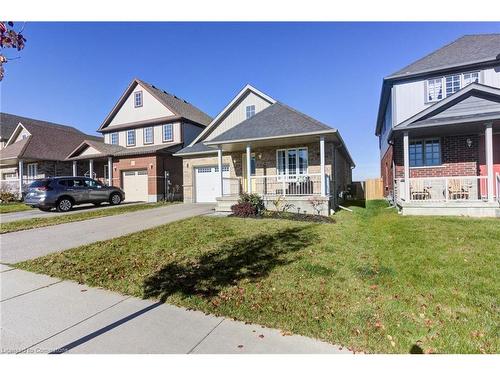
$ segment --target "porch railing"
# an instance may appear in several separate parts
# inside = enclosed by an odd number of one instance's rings
[[[16,179],[12,179],[0,180],[0,190],[2,191],[6,191],[10,192],[14,194],[18,194],[19,192],[19,185],[20,181],[17,177]],[[37,179],[33,179],[23,178],[22,183],[22,191],[25,192],[30,184],[36,180]]]
[[[231,178],[223,177],[223,196],[239,196],[242,190],[241,189],[241,179],[239,178]]]
[[[406,197],[406,183],[405,179],[396,179],[394,192],[395,192],[396,201],[419,201],[436,202],[459,201],[488,201],[488,176],[453,176],[451,177],[431,177],[409,178],[409,197]]]
[[[252,176],[251,179],[252,191],[260,195],[291,195],[295,196],[310,195],[321,195],[321,173],[315,174],[291,175],[274,175]],[[325,190],[328,195],[328,176],[325,176],[325,183],[326,185]]]

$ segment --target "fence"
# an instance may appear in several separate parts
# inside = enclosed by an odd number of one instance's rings
[[[382,178],[377,178],[375,179],[367,179],[365,182],[365,199],[368,200],[384,199],[384,195],[383,182]]]

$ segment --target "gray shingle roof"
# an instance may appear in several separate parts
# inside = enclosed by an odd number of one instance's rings
[[[480,62],[493,61],[498,60],[500,63],[500,34],[477,34],[475,35],[466,35],[439,49],[429,54],[387,77],[392,78],[403,76],[408,76],[422,72],[461,66]]]
[[[13,133],[19,122],[19,117],[17,116],[6,113],[0,113],[0,138],[4,140],[7,140],[11,135]]]
[[[178,154],[201,153],[210,151],[215,153],[218,150],[209,147],[202,143],[204,141],[200,141],[192,146],[188,146],[177,152],[177,154]]]

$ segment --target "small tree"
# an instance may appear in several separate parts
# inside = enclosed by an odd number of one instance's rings
[[[0,47],[2,52],[0,52],[0,81],[2,81],[4,77],[4,69],[3,65],[13,58],[8,58],[4,55],[3,50],[8,48],[15,49],[19,51],[23,49],[25,45],[26,39],[22,34],[23,30],[17,31],[14,28],[14,24],[12,21],[6,22],[1,21],[0,24]]]
[[[314,197],[309,199],[309,204],[310,204],[317,215],[320,215],[322,210],[323,210],[324,201]]]

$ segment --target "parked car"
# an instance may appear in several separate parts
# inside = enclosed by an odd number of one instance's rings
[[[104,202],[107,202],[112,205],[118,205],[125,199],[125,195],[124,191],[116,187],[104,185],[99,181],[85,177],[53,177],[36,180],[29,186],[24,200],[25,204],[43,211],[48,211],[55,207],[60,212],[66,212],[71,210],[73,206],[86,203],[91,203],[97,206]]]

